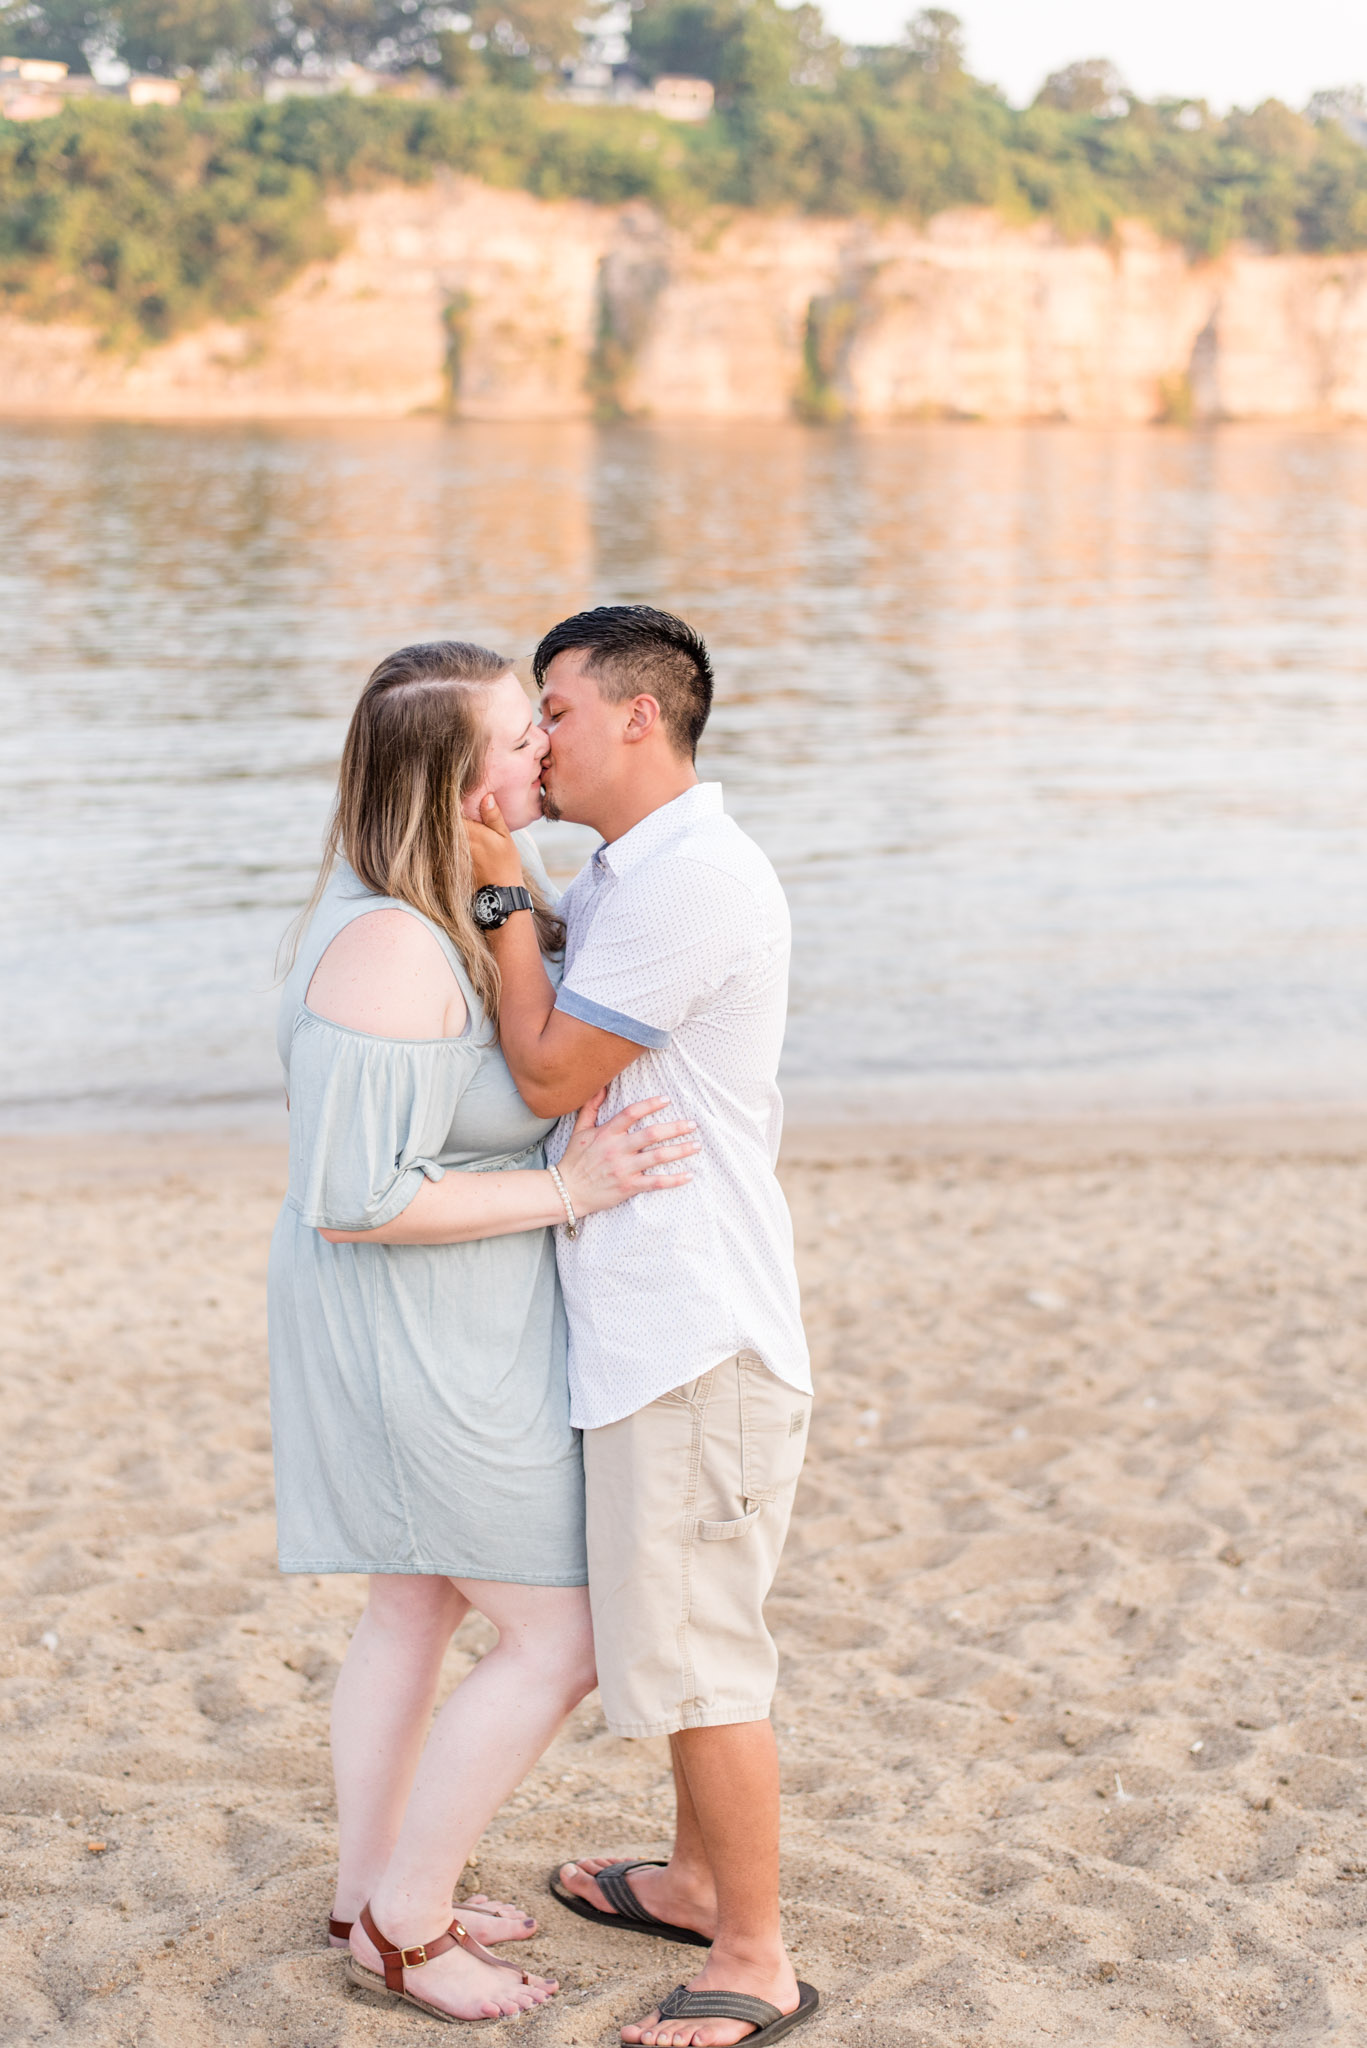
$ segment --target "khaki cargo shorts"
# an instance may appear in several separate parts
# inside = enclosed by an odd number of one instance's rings
[[[743,1352],[615,1423],[583,1433],[590,1594],[601,1697],[610,1730],[618,1736],[642,1737],[768,1718],[777,1672],[777,1652],[762,1613],[777,1570],[806,1446],[811,1397],[779,1380],[755,1354]]]

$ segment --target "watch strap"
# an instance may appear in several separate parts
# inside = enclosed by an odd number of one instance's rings
[[[524,886],[484,885],[474,893],[475,921],[484,930],[500,929],[517,910],[533,911],[535,907],[534,900],[529,890]],[[490,919],[481,917],[478,910],[482,899],[486,901],[492,897],[497,904],[499,915]]]

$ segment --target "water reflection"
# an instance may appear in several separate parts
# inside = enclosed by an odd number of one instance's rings
[[[372,661],[402,640],[455,632],[525,655],[547,622],[586,603],[644,597],[684,611],[709,633],[721,683],[704,766],[781,868],[798,935],[787,1076],[806,1106],[828,1088],[925,1112],[1357,1096],[1363,1085],[1363,755],[1367,732],[1367,440],[1246,429],[1209,435],[933,427],[842,435],[772,427],[445,427],[415,423],[330,429],[25,426],[0,431],[0,584],[8,627],[3,662],[4,1087],[0,1110],[10,1124],[221,1120],[272,1098],[270,961],[280,928],[309,885],[345,714]]]

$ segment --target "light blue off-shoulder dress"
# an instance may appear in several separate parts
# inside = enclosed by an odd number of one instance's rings
[[[280,1565],[285,1572],[415,1573],[553,1586],[585,1584],[583,1481],[579,1436],[569,1425],[565,1323],[550,1229],[439,1246],[330,1243],[318,1230],[376,1228],[400,1214],[423,1182],[449,1172],[541,1167],[549,1121],[535,1117],[520,1097],[454,945],[426,918],[462,989],[470,1019],[460,1038],[415,1042],[372,1037],[317,1016],[304,1000],[318,961],[344,926],[371,911],[410,907],[370,893],[344,865],[331,878],[284,987],[278,1035],[290,1106],[290,1183],[272,1241],[268,1288],[272,1414]],[[528,866],[539,867],[533,843],[519,837]]]

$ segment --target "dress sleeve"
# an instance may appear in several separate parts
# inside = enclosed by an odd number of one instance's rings
[[[410,1043],[371,1038],[305,1013],[296,1027],[291,1050],[290,1161],[289,1205],[311,1227],[355,1231],[376,1229],[393,1220],[410,1203],[424,1179],[439,1180],[445,1171],[436,1158],[447,1142],[459,1100],[477,1066],[477,1051],[468,1039]]]

